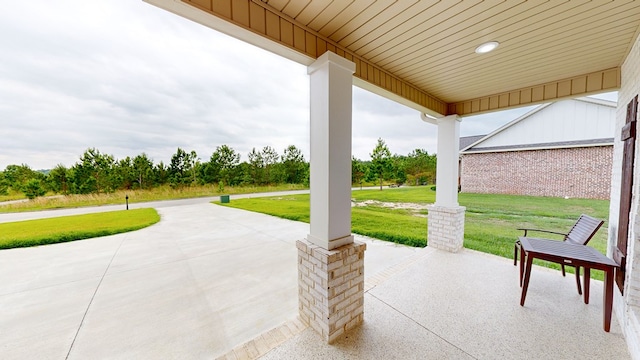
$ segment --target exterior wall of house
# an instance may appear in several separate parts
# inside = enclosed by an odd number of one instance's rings
[[[612,146],[599,146],[595,147],[531,150],[468,154],[464,154],[461,159],[461,191],[477,193],[510,194],[559,197],[608,199],[610,194],[610,186],[612,162]]]
[[[496,133],[480,143],[474,149],[489,147],[548,143],[597,139],[612,138],[614,132],[616,113],[616,107],[601,104],[607,102],[596,100],[581,100],[573,99],[556,102],[542,108],[537,109],[524,119],[499,129]]]
[[[640,157],[640,145],[636,137],[636,147],[632,196],[632,202],[629,225],[630,226],[627,253],[625,288],[625,294],[623,298],[616,286],[614,306],[616,315],[624,333],[631,354],[634,359],[640,359],[640,246],[636,246],[640,238],[640,200],[638,194],[640,194],[640,169],[638,161]],[[620,192],[623,151],[620,132],[626,121],[626,107],[633,97],[640,93],[640,36],[635,43],[621,68],[621,88],[618,94],[618,105],[616,119],[616,127],[613,156],[613,166],[611,186],[611,199],[609,225],[608,253],[609,257],[616,245],[619,213]]]

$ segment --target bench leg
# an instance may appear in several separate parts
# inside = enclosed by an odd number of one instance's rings
[[[582,295],[582,292],[580,280],[580,267],[578,266],[575,267],[575,272],[577,288],[579,295]],[[587,271],[587,269],[584,270]],[[586,284],[585,287],[586,288]],[[584,290],[586,291],[586,289]]]

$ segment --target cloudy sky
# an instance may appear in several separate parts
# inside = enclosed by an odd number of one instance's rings
[[[252,148],[273,147],[281,154],[289,144],[300,148],[308,160],[309,150],[309,81],[305,67],[229,37],[138,0],[41,0],[19,1],[0,0],[2,7],[0,14],[0,171],[10,164],[26,164],[35,169],[51,168],[58,164],[72,166],[87,148],[94,147],[119,159],[144,152],[157,162],[168,162],[179,146],[188,151],[195,150],[203,161],[207,161],[216,147],[225,144],[240,152],[243,162]],[[354,87],[353,132],[353,156],[367,160],[379,137],[384,139],[392,153],[407,154],[415,148],[436,152],[436,126],[421,122],[418,112],[358,88]],[[526,112],[528,108],[466,118],[461,123],[461,136],[485,134]]]

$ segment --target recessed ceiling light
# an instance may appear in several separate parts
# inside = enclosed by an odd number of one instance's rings
[[[479,54],[487,53],[493,50],[498,47],[499,43],[496,41],[492,41],[482,44],[475,49],[475,52]]]

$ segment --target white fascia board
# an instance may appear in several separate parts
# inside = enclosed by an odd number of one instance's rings
[[[293,49],[266,39],[262,36],[215,16],[205,12],[178,0],[143,0],[143,1],[210,28],[278,55],[303,65],[308,66],[316,60]]]
[[[575,98],[574,100],[590,103],[609,107],[613,108],[617,108],[617,102],[606,100],[596,98],[588,97],[581,97],[579,98]]]

